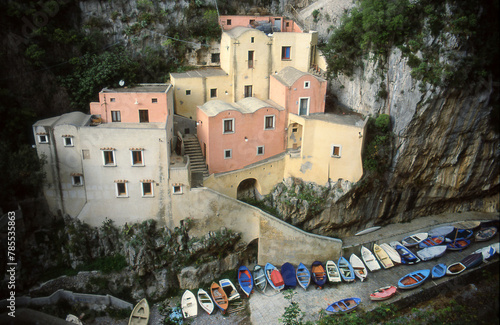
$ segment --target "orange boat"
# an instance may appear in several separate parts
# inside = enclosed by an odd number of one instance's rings
[[[224,291],[217,283],[213,282],[210,288],[210,292],[215,304],[221,309],[222,314],[225,314],[229,304],[228,298],[225,292]]]

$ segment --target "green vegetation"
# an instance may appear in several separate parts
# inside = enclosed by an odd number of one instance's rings
[[[391,151],[392,137],[390,116],[386,114],[380,114],[377,118],[369,117],[367,128],[365,134],[366,137],[365,144],[363,151],[363,166],[365,171],[372,174],[382,175],[389,168],[391,161]]]
[[[362,67],[362,59],[372,54],[371,59],[379,62],[379,68],[382,69],[392,48],[399,47],[412,69],[412,76],[422,82],[422,86],[429,84],[435,86],[463,86],[486,76],[491,73],[497,78],[499,74],[499,66],[495,59],[499,53],[499,23],[495,16],[498,12],[498,2],[452,0],[441,2],[426,0],[416,2],[407,0],[361,0],[358,5],[342,18],[341,26],[336,29],[323,49],[328,61],[330,75],[345,74],[350,77],[356,67]],[[464,52],[460,53],[454,49],[449,51],[443,44],[455,43]]]
[[[301,311],[300,307],[297,302],[294,301],[293,298],[296,294],[292,289],[288,289],[282,292],[285,298],[290,304],[285,308],[285,312],[279,320],[282,323],[286,325],[298,325],[303,324],[303,320],[305,313]]]

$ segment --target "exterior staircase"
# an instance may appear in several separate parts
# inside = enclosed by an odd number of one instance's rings
[[[189,156],[192,175],[193,179],[197,176],[201,177],[201,182],[203,177],[208,177],[209,173],[206,164],[200,145],[197,138],[193,135],[186,135],[183,140],[184,142],[184,151],[185,155]]]

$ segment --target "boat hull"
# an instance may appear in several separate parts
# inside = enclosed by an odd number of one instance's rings
[[[370,295],[370,299],[374,301],[379,301],[386,300],[394,296],[397,292],[397,288],[394,286],[389,286],[378,289],[371,294]]]
[[[307,290],[311,280],[311,275],[309,271],[306,266],[302,263],[301,262],[297,268],[296,275],[297,281],[301,287],[305,290]]]
[[[311,274],[312,280],[317,286],[321,288],[325,285],[327,279],[326,275],[326,271],[324,267],[320,261],[316,261],[312,263],[311,270]]]
[[[433,280],[434,279],[440,278],[442,277],[446,274],[447,268],[447,267],[445,264],[441,263],[442,264],[438,264],[433,267],[431,272]]]
[[[243,292],[249,297],[253,289],[253,278],[251,273],[249,269],[245,266],[240,266],[238,270],[238,282]]]
[[[267,280],[271,287],[276,290],[279,291],[283,290],[285,286],[283,278],[281,274],[277,268],[273,265],[269,263],[268,262],[264,268],[264,269]]]
[[[354,271],[350,263],[344,257],[340,257],[337,265],[339,269],[339,271],[343,280],[347,282],[351,282],[355,280],[355,276]]]
[[[356,276],[362,281],[366,280],[367,274],[367,269],[360,258],[354,254],[353,253],[350,257],[349,261],[353,269]]]
[[[254,281],[254,285],[259,291],[264,292],[267,286],[267,279],[265,275],[265,272],[263,267],[259,265],[255,265],[252,272],[253,277]]]
[[[357,307],[360,304],[361,300],[360,298],[348,298],[333,303],[329,305],[325,310],[329,313],[335,314],[340,313],[346,313],[351,311]]]
[[[413,289],[423,284],[425,281],[430,275],[430,270],[417,270],[419,271],[412,272],[402,277],[398,282],[398,288],[403,289]]]
[[[280,271],[284,280],[285,288],[295,288],[297,285],[296,273],[295,269],[292,264],[291,264],[287,262],[283,264]]]

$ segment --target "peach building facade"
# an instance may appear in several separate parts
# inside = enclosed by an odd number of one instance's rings
[[[173,87],[169,84],[140,84],[132,88],[120,88],[110,89],[104,88],[99,94],[99,102],[94,102],[90,103],[90,114],[100,117],[102,123],[147,123],[151,122],[158,123],[165,123],[168,115],[173,115],[173,95],[168,95],[169,91],[173,93]]]
[[[264,101],[253,97],[249,97],[234,103],[227,103],[215,100],[210,101],[199,107],[197,117],[198,124],[197,131],[198,138],[210,173],[218,173],[240,169],[250,164],[260,161],[278,154],[285,150],[285,136],[284,132],[286,120],[286,113],[284,108],[271,101]]]

